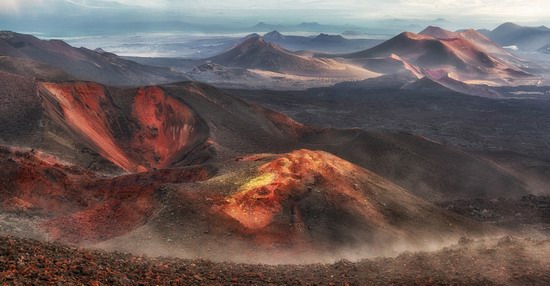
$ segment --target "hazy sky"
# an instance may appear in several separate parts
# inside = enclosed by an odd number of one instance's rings
[[[378,20],[403,19],[411,21],[433,20],[441,17],[456,26],[481,28],[482,27],[492,28],[501,23],[510,21],[530,25],[550,25],[550,0],[363,0],[198,0],[158,0],[154,1],[140,0],[0,0],[0,28],[18,28],[17,24],[23,29],[40,28],[40,23],[52,25],[57,21],[73,25],[77,23],[88,25],[130,21],[140,22],[173,21],[211,23],[217,24],[230,23],[243,25],[261,20],[274,23],[298,23],[304,21],[315,21],[328,24],[366,24]]]

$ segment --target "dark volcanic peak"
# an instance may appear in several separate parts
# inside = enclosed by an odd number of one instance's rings
[[[251,33],[253,34],[250,34],[238,40],[235,44],[235,46],[237,46],[245,42],[250,39],[261,37],[260,35],[256,33]]]
[[[254,27],[264,26],[267,25],[265,22],[261,21],[257,23]]]
[[[547,27],[543,25],[537,27],[533,27],[523,26],[510,22],[507,22],[497,27],[493,32],[496,31],[507,31],[509,32],[526,29],[532,30],[536,30],[544,32],[550,32],[550,28]]]
[[[493,30],[494,31],[501,30],[505,30],[509,31],[517,29],[521,29],[523,27],[519,25],[511,22],[507,22],[502,24]]]
[[[285,36],[276,30],[270,31],[272,32],[267,33],[263,36],[264,40],[269,41],[280,41],[285,39]]]
[[[312,27],[316,28],[321,26],[322,25],[316,22],[303,22],[298,25],[298,26],[303,27],[305,27],[312,28]]]
[[[530,29],[510,22],[501,25],[496,28],[492,31],[490,35],[491,39],[492,39],[500,44],[507,45],[513,42],[516,37],[523,32],[529,32]]]
[[[509,46],[514,45],[524,50],[534,51],[547,44],[550,44],[550,29],[544,26],[534,27],[521,26],[513,23],[504,23],[491,32],[489,36],[492,40],[504,46]]]
[[[352,30],[347,30],[342,33],[343,36],[359,36],[363,35],[363,33],[358,31]]]
[[[347,41],[343,36],[339,35],[331,35],[323,33],[320,34],[311,40],[314,42],[323,43],[337,43]]]
[[[263,30],[261,31],[268,30],[272,30],[283,29],[286,27],[283,25],[273,24],[269,24],[264,22],[260,22],[258,23],[252,27],[253,29],[258,30]]]

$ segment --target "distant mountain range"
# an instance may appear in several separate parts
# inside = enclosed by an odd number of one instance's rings
[[[284,35],[277,30],[273,30],[263,36],[263,39],[268,42],[277,44],[289,50],[296,51],[304,50],[328,53],[345,53],[370,48],[383,42],[383,40],[377,39],[348,39],[340,35],[331,35],[324,33],[312,37],[289,35]]]
[[[356,30],[366,32],[370,30],[369,28],[353,25],[328,25],[322,24],[315,22],[303,22],[299,24],[293,25],[270,24],[263,22],[259,22],[251,28],[253,32],[265,32],[275,30],[289,32],[322,32],[327,33],[327,32],[340,34],[346,31],[352,30]]]

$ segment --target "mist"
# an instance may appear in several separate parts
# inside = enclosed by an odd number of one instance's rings
[[[492,29],[504,22],[512,21],[520,24],[531,25],[548,24],[548,1],[533,1],[527,6],[514,1],[437,1],[388,1],[384,2],[352,0],[341,2],[336,5],[331,1],[262,1],[261,6],[255,1],[244,0],[221,3],[209,0],[197,2],[185,1],[107,1],[57,0],[46,1],[38,0],[9,0],[0,7],[0,29],[24,32],[42,33],[51,36],[70,36],[118,34],[142,32],[177,31],[196,31],[216,33],[228,33],[241,32],[261,21],[281,25],[294,25],[304,22],[317,22],[324,25],[358,27],[367,32],[375,34],[395,34],[404,30],[418,32],[422,26],[437,23],[441,27],[454,30],[462,28],[483,28]]]

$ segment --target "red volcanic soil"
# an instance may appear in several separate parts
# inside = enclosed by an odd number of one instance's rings
[[[137,118],[142,131],[140,134],[136,134],[136,148],[143,150],[154,150],[147,155],[154,154],[158,158],[146,158],[150,165],[158,168],[167,167],[185,151],[192,145],[193,141],[197,136],[195,128],[197,124],[197,117],[193,111],[187,106],[173,97],[168,97],[160,87],[147,87],[145,88],[140,88],[137,95],[134,100],[133,114]]]
[[[45,108],[51,117],[57,120],[58,124],[66,126],[70,132],[81,138],[100,153],[104,157],[125,170],[131,172],[135,172],[139,170],[144,170],[144,167],[135,163],[117,143],[110,125],[113,115],[107,112],[115,113],[111,102],[105,94],[105,91],[101,85],[90,83],[78,83],[61,85],[49,83],[42,83],[41,88],[44,94],[49,95]]]
[[[3,210],[21,214],[33,214],[42,217],[41,229],[53,240],[75,244],[98,243],[104,247],[118,250],[190,257],[206,257],[217,260],[241,260],[263,262],[328,260],[348,254],[350,248],[362,255],[383,255],[406,246],[438,245],[461,236],[482,234],[489,230],[473,221],[451,214],[410,194],[400,187],[369,171],[322,151],[299,150],[279,155],[260,154],[211,166],[200,166],[160,170],[109,178],[63,163],[48,155],[35,151],[17,151],[3,150],[0,154],[1,161],[0,204]]]
[[[130,113],[117,106],[105,88],[99,84],[78,82],[61,84],[43,83],[39,86],[40,94],[44,99],[43,106],[50,118],[59,126],[63,128],[79,142],[98,153],[116,165],[128,172],[142,172],[150,169],[167,167],[198,145],[203,144],[208,136],[208,130],[202,120],[190,108],[180,101],[165,94],[164,90],[158,87],[146,87],[137,89],[133,95],[133,103]]]
[[[76,210],[86,205],[81,199],[85,195],[80,186],[96,179],[96,175],[88,171],[63,165],[54,158],[40,152],[16,151],[1,149],[1,159],[2,167],[0,171],[2,179],[2,186],[0,196],[1,205],[6,209],[27,211],[46,210],[46,212],[59,214]]]
[[[236,161],[225,162],[217,175],[209,180],[192,184],[176,184],[166,189],[160,201],[163,207],[141,227],[125,235],[100,243],[101,248],[143,253],[154,255],[176,255],[184,257],[206,257],[210,259],[254,262],[309,261],[329,260],[349,255],[350,250],[358,256],[388,254],[397,249],[430,245],[440,245],[464,235],[475,235],[487,233],[489,229],[474,222],[452,214],[416,197],[394,184],[371,172],[328,153],[303,149],[279,155],[263,154],[248,156]]]
[[[129,231],[144,224],[158,206],[154,198],[155,191],[163,184],[174,183],[193,182],[207,179],[213,170],[206,167],[179,169],[172,169],[113,178],[102,177],[89,171],[67,165],[48,155],[34,151],[13,151],[2,149],[0,155],[2,168],[0,172],[2,178],[0,191],[0,204],[4,210],[20,211],[38,214],[49,217],[43,226],[52,239],[70,242],[79,242],[89,240],[101,240],[124,234]]]
[[[171,169],[107,179],[97,180],[84,187],[92,197],[88,198],[98,203],[91,203],[85,208],[77,212],[55,218],[45,224],[45,228],[53,239],[69,242],[75,242],[103,240],[122,235],[144,224],[153,214],[155,210],[161,207],[155,200],[154,193],[164,184],[187,183],[205,180],[210,177],[212,171],[205,167],[182,169]]]
[[[228,199],[228,204],[223,208],[224,212],[238,221],[247,228],[255,230],[265,228],[273,222],[278,214],[282,212],[284,207],[290,208],[293,212],[292,221],[296,224],[303,224],[303,218],[299,208],[294,199],[306,196],[313,186],[323,187],[327,184],[338,188],[327,194],[329,200],[336,204],[342,202],[349,205],[349,209],[361,212],[365,219],[375,225],[380,225],[384,220],[382,214],[376,210],[372,202],[365,200],[358,187],[351,184],[349,176],[354,172],[360,172],[360,168],[327,153],[304,150],[298,150],[282,156],[260,166],[258,176],[245,185],[235,194]],[[247,157],[243,159],[256,161],[262,159],[262,155]]]

